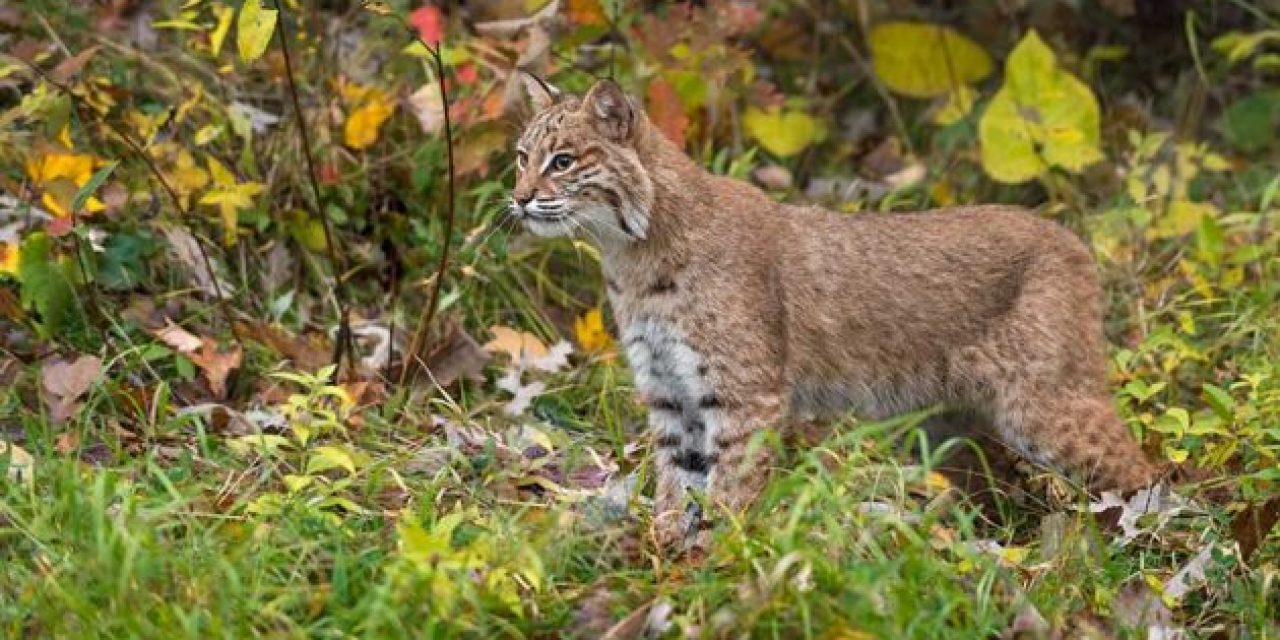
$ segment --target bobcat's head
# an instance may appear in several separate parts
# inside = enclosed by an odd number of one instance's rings
[[[599,244],[632,242],[646,238],[654,188],[635,148],[638,132],[647,125],[644,115],[613,80],[598,81],[584,97],[564,96],[538,79],[525,76],[535,111],[517,142],[517,179],[511,195],[511,214],[535,234],[548,237],[570,235],[578,231]]]

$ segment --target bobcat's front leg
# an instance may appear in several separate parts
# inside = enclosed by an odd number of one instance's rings
[[[718,518],[731,514],[737,515],[749,507],[766,482],[771,458],[767,443],[753,443],[753,435],[778,423],[783,411],[776,395],[762,395],[731,401],[719,394],[707,393],[679,408],[660,403],[650,403],[650,425],[656,436],[657,454],[656,458],[657,484],[654,515],[659,544],[678,547],[706,546],[708,531]]]
[[[775,393],[761,393],[743,397],[740,403],[726,399],[716,410],[720,415],[708,422],[715,426],[708,434],[709,457],[713,462],[709,469],[706,497],[710,518],[741,515],[755,500],[768,480],[773,457],[770,443],[754,437],[768,429],[780,427],[785,414],[785,409],[780,395]]]

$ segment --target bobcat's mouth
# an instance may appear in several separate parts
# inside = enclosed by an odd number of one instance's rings
[[[567,235],[571,229],[568,219],[572,216],[572,212],[565,207],[563,201],[544,201],[534,200],[522,206],[513,202],[511,209],[513,216],[522,222],[526,228],[537,235],[544,236],[552,236]]]

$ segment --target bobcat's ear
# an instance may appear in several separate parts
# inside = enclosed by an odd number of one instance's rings
[[[615,140],[624,140],[630,137],[635,128],[636,111],[631,102],[617,83],[612,80],[605,79],[597,82],[589,91],[583,101],[583,109],[593,116],[598,130],[605,135]]]
[[[535,112],[539,112],[557,103],[562,95],[560,91],[537,76],[522,70],[519,73],[533,108]]]

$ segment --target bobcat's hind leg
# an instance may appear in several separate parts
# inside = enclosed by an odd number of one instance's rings
[[[1158,479],[1159,469],[1147,460],[1141,448],[1112,408],[1110,399],[1101,395],[1045,389],[1042,393],[1016,394],[1004,401],[996,426],[1001,438],[1033,461],[1064,470],[1080,479],[1090,491],[1096,493],[1109,490],[1126,492],[1148,487]]]

